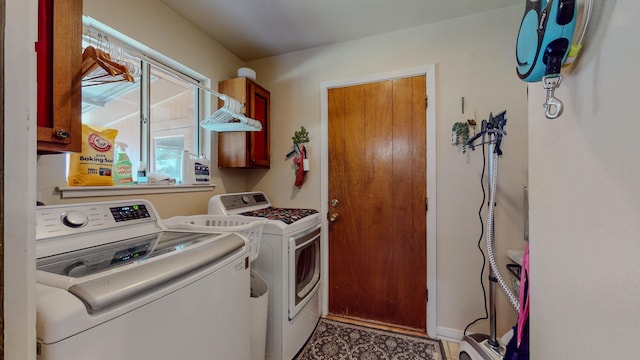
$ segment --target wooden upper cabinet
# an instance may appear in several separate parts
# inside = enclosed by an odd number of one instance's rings
[[[82,97],[81,93],[82,39],[82,0],[39,0],[37,56],[37,148],[39,153],[72,152],[81,152],[81,105]]]
[[[248,78],[239,77],[219,82],[218,91],[236,99],[243,104],[244,115],[261,122],[263,127],[260,132],[224,132],[218,133],[218,168],[270,168],[270,92]]]

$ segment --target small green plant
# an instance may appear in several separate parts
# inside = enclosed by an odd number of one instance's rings
[[[294,144],[298,144],[309,143],[309,134],[303,125],[300,130],[301,131],[295,131],[293,136],[292,139],[294,143]]]
[[[463,154],[466,153],[467,143],[470,133],[470,126],[468,122],[455,122],[452,127],[453,143],[456,145],[462,145],[462,150]]]

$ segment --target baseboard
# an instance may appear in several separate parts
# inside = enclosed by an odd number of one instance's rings
[[[443,327],[437,327],[437,339],[458,343],[463,338],[464,334],[465,333],[461,330]]]

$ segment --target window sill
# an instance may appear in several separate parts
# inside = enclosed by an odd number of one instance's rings
[[[113,196],[137,195],[171,193],[190,192],[202,192],[215,190],[216,184],[202,185],[190,185],[174,184],[172,185],[134,185],[112,186],[90,186],[56,187],[56,191],[61,193],[61,198],[79,198],[90,197]]]

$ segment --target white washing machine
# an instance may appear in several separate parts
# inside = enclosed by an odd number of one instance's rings
[[[321,224],[318,211],[311,209],[274,208],[264,193],[260,192],[215,195],[209,202],[208,213],[212,215],[239,215],[264,218],[269,220],[263,229],[262,238],[257,259],[251,266],[266,280],[270,288],[268,303],[266,360],[283,360],[292,359],[304,345],[313,332],[320,316],[319,290],[321,277],[320,266],[321,260],[320,255]]]
[[[36,214],[36,272],[37,344],[38,360],[80,359],[103,360],[111,359],[132,360],[146,359],[163,360],[188,359],[250,359],[250,315],[246,310],[249,306],[249,244],[245,238],[231,233],[220,234],[183,231],[166,231],[151,203],[144,200],[124,201],[36,207]]]

